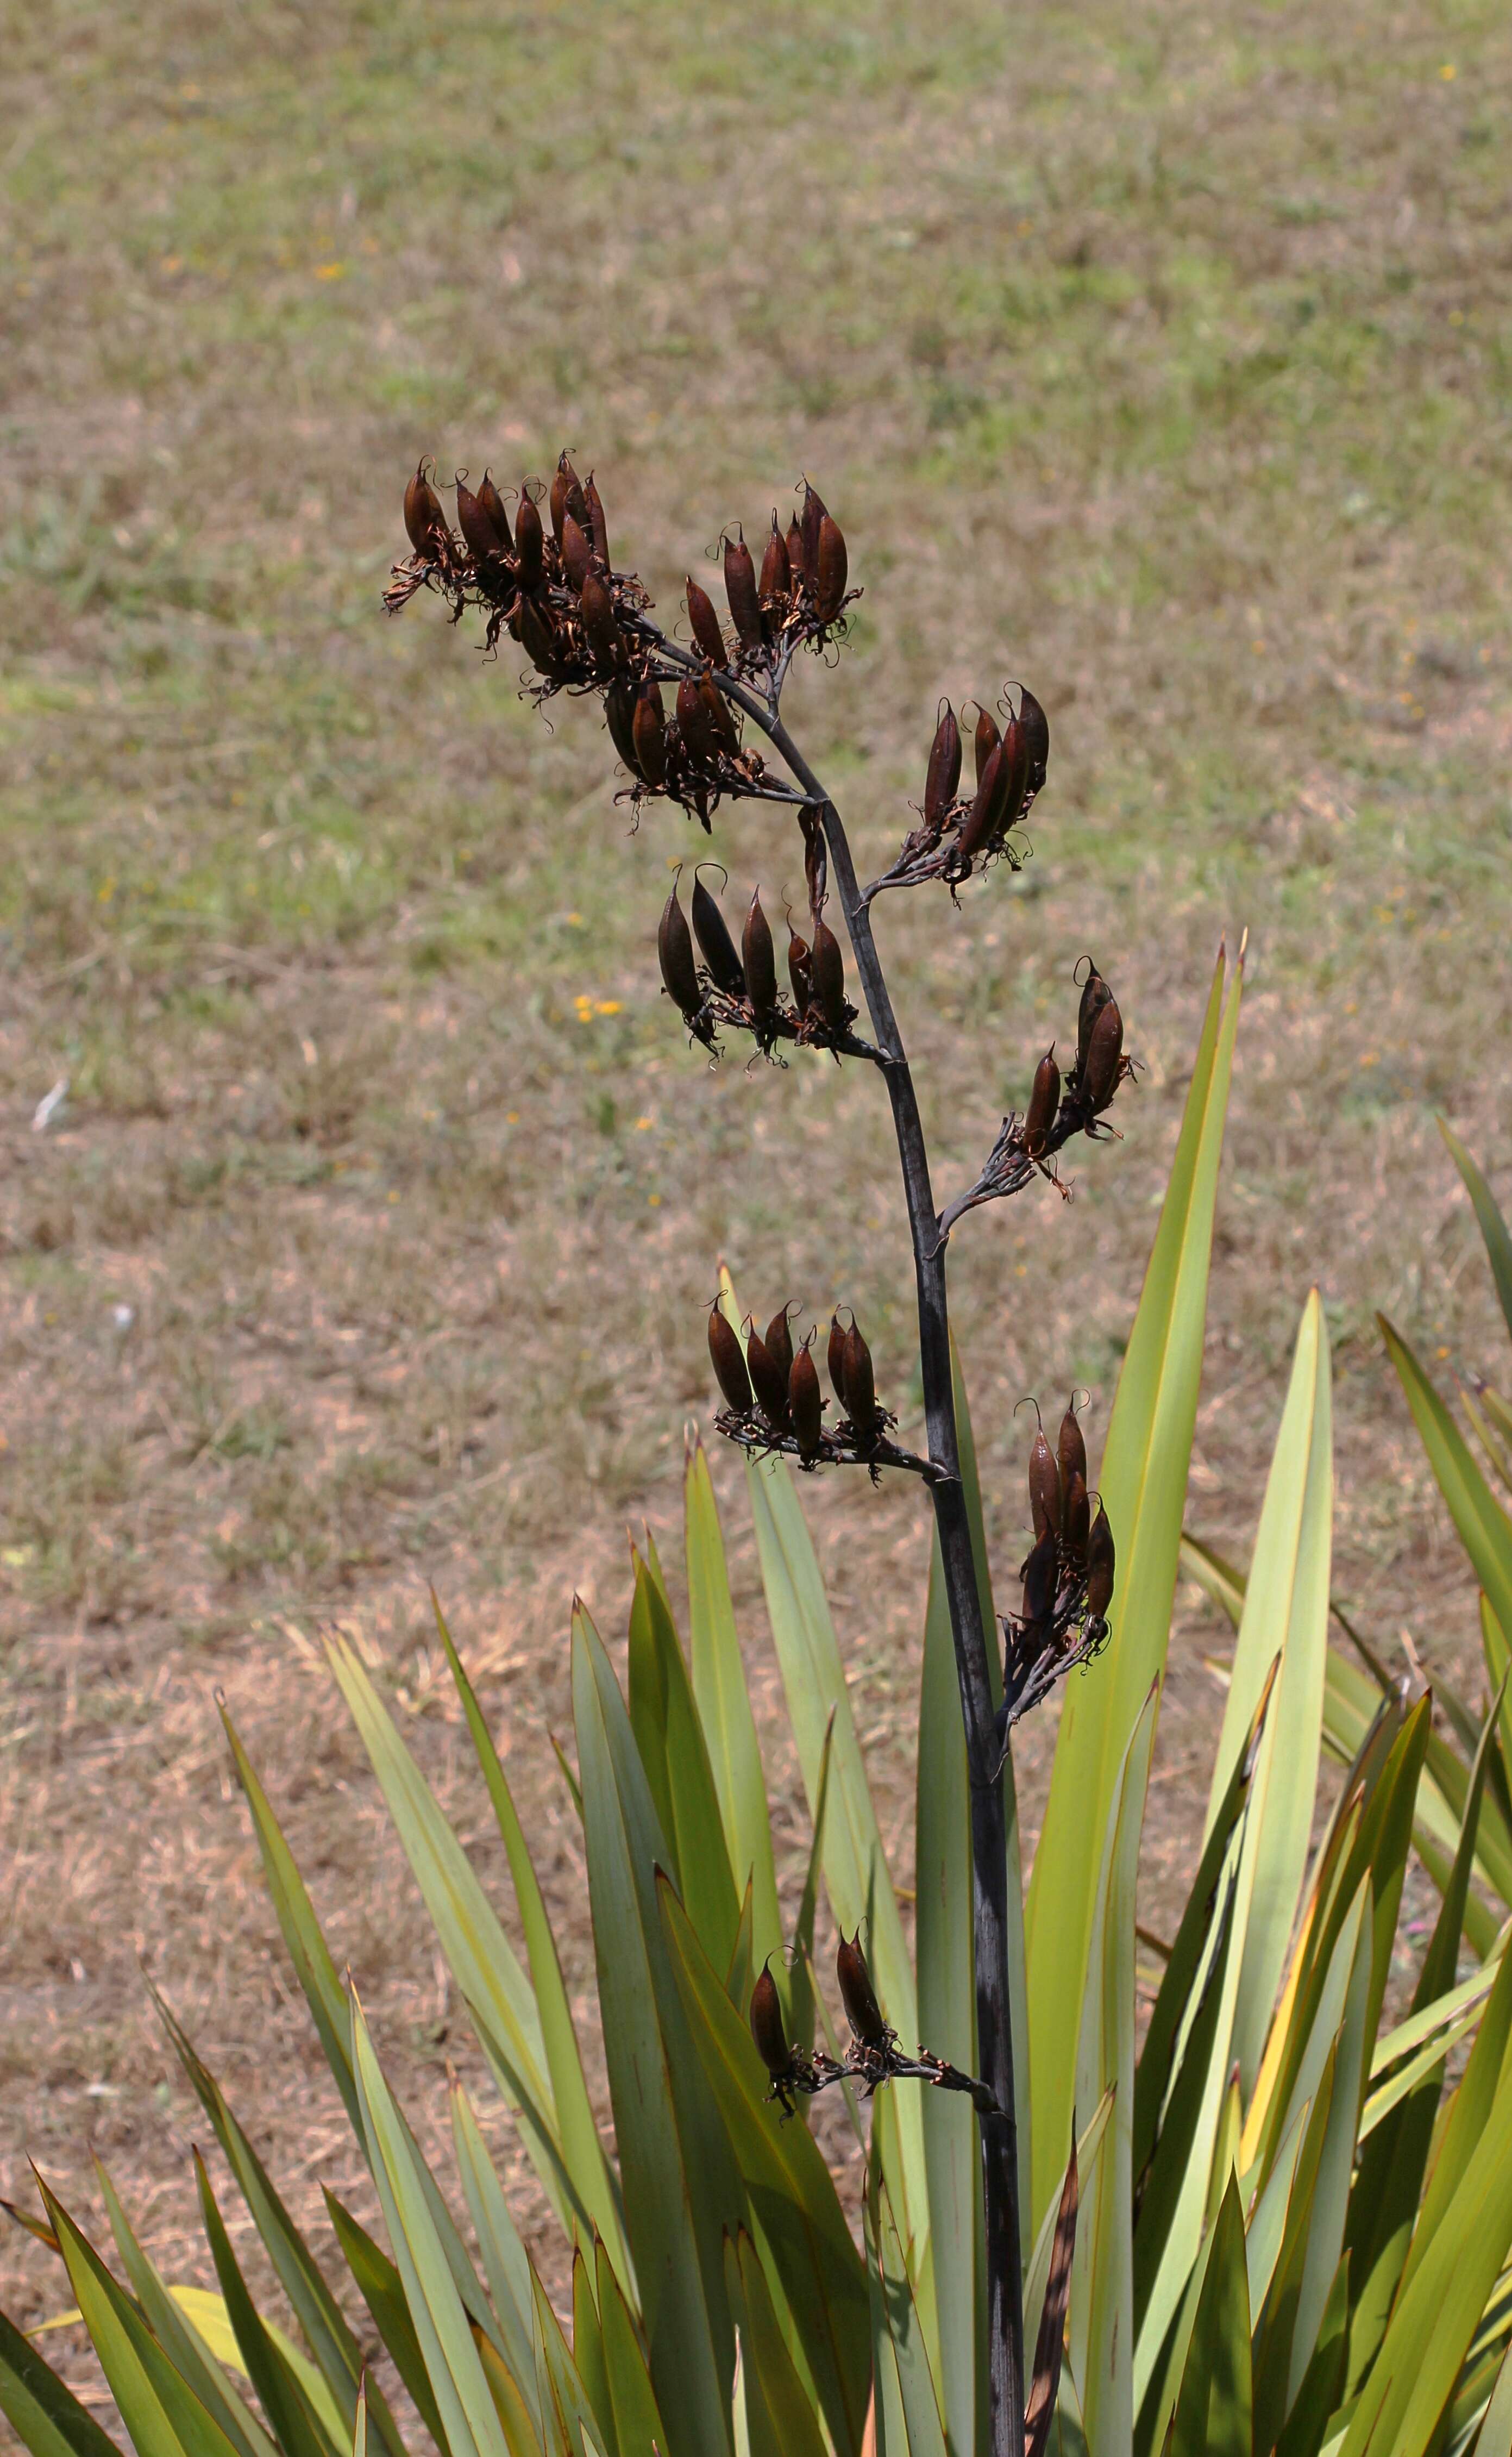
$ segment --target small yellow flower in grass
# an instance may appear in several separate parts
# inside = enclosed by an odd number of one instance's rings
[[[635,1125],[635,1131],[645,1131],[651,1129],[655,1121],[648,1115],[644,1115],[637,1118]]]
[[[347,268],[343,261],[334,259],[316,266],[316,278],[322,281],[332,281],[344,278]]]
[[[596,1001],[595,1012],[602,1016],[612,1016],[622,1012],[623,1002],[618,1000],[603,1000]]]
[[[650,1208],[660,1208],[663,1198],[659,1192],[652,1192],[648,1197],[648,1204]]]
[[[1441,65],[1439,73],[1441,80],[1445,82],[1452,82],[1457,76],[1457,63],[1447,62]]]

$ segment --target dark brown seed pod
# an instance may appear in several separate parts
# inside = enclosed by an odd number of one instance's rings
[[[753,560],[741,533],[735,539],[725,538],[724,544],[724,579],[731,618],[738,637],[745,648],[760,648],[764,638],[759,596]]]
[[[853,1318],[846,1336],[842,1363],[845,1407],[859,1441],[867,1442],[875,1431],[877,1414],[872,1359],[868,1346]]]
[[[1045,782],[1050,746],[1050,731],[1045,711],[1033,693],[1026,687],[1021,686],[1019,722],[1024,731],[1027,748],[1028,790],[1037,794]]]
[[[698,690],[720,747],[732,758],[739,750],[739,733],[729,703],[713,679],[712,672],[706,669],[698,678]]]
[[[1058,1467],[1043,1430],[1039,1425],[1032,1446],[1029,1466],[1029,1490],[1034,1533],[1037,1540],[1049,1533],[1052,1538],[1059,1535],[1062,1519],[1061,1495]]]
[[[1114,1538],[1104,1509],[1100,1506],[1090,1531],[1087,1549],[1088,1575],[1087,1604],[1090,1617],[1098,1621],[1105,1620],[1114,1593],[1115,1566],[1115,1554]]]
[[[634,731],[634,723],[637,707],[635,687],[628,679],[620,676],[610,685],[604,695],[605,719],[612,742],[620,757],[634,774],[644,774],[644,771]]]
[[[554,535],[560,547],[563,544],[565,520],[570,513],[585,534],[590,526],[583,489],[567,453],[562,451],[550,486],[549,508]]]
[[[1073,1406],[1069,1405],[1060,1424],[1057,1441],[1057,1461],[1063,1496],[1069,1496],[1073,1478],[1080,1477],[1085,1490],[1087,1471],[1087,1456],[1085,1442]]]
[[[715,1375],[727,1405],[736,1415],[748,1416],[753,1411],[753,1394],[741,1341],[718,1304],[710,1309],[708,1319],[708,1346]]]
[[[1021,1619],[1031,1626],[1042,1629],[1052,1620],[1058,1580],[1058,1559],[1055,1534],[1048,1529],[1036,1541],[1024,1564]]]
[[[959,832],[956,846],[957,856],[969,859],[988,841],[991,832],[1001,767],[1001,745],[992,748],[981,773],[973,798]]]
[[[993,836],[1004,834],[1016,823],[1022,812],[1027,794],[1029,771],[1028,742],[1021,718],[1013,717],[1005,729],[1002,744],[1003,758],[1000,773],[999,807],[993,825]]]
[[[403,507],[404,524],[414,551],[431,561],[438,560],[444,550],[448,528],[441,504],[426,474],[427,463],[422,459],[406,487]]]
[[[949,701],[943,701],[929,758],[923,814],[927,824],[932,827],[938,824],[957,793],[962,766],[962,746],[958,721]]]
[[[787,1423],[787,1379],[772,1356],[760,1333],[752,1327],[747,1331],[746,1359],[751,1384],[761,1411],[774,1430],[782,1430]]]
[[[794,1359],[794,1346],[789,1319],[788,1308],[785,1308],[770,1319],[763,1335],[768,1352],[786,1381],[789,1379]]]
[[[792,2053],[787,2039],[779,1992],[768,1969],[765,1964],[753,1986],[749,2013],[749,2024],[753,2039],[764,2065],[772,2080],[781,2079],[789,2072]]]
[[[832,622],[839,614],[845,598],[848,574],[848,557],[845,540],[837,523],[826,510],[818,526],[815,597],[815,611],[821,623]]]
[[[791,516],[786,543],[792,591],[795,596],[801,594],[807,579],[807,564],[803,529],[796,513]]]
[[[798,1349],[793,1357],[788,1378],[788,1408],[801,1456],[807,1459],[816,1456],[821,1446],[823,1402],[818,1374],[807,1344]]]
[[[766,544],[760,574],[759,593],[763,603],[786,601],[790,591],[791,575],[787,547],[774,511],[772,518],[771,531]]]
[[[787,953],[787,969],[793,999],[801,1021],[813,1002],[814,993],[809,949],[807,942],[789,925],[789,938]]]
[[[744,968],[747,989],[753,1009],[758,1016],[769,1016],[777,1006],[777,986],[774,947],[771,931],[762,908],[758,890],[753,894],[743,935]]]
[[[591,472],[583,490],[585,509],[588,515],[588,530],[594,553],[607,572],[611,568],[608,547],[606,524],[603,504]]]
[[[836,1400],[843,1411],[847,1406],[844,1385],[844,1353],[847,1333],[840,1324],[837,1310],[832,1315],[827,1349],[827,1371]]]
[[[844,1033],[848,1020],[845,989],[845,972],[842,953],[838,940],[822,917],[815,917],[809,960],[812,981],[825,1021],[833,1033]]]
[[[817,592],[819,582],[819,568],[818,553],[820,527],[828,508],[806,479],[801,524],[803,547],[803,565],[805,575],[811,588]]]
[[[658,953],[663,981],[668,993],[686,1020],[691,1022],[704,1006],[703,992],[698,981],[691,936],[674,885],[663,913],[658,935]]]
[[[487,469],[477,493],[480,510],[495,531],[500,547],[506,554],[512,551],[513,542],[506,507]]]
[[[719,743],[710,715],[705,707],[696,678],[684,675],[678,688],[676,705],[678,728],[689,756],[696,768],[708,769],[717,765]]]
[[[727,666],[727,656],[716,610],[709,595],[691,575],[686,575],[686,604],[692,632],[701,653],[713,665],[722,669]]]
[[[1059,1106],[1061,1091],[1061,1073],[1053,1057],[1053,1044],[1037,1064],[1023,1127],[1023,1149],[1030,1159],[1039,1159],[1044,1155]]]
[[[1084,1476],[1073,1470],[1069,1478],[1063,1477],[1063,1515],[1062,1537],[1069,1559],[1074,1568],[1079,1569],[1085,1564],[1090,1532],[1090,1502]]]
[[[590,568],[585,574],[582,586],[581,604],[583,630],[596,662],[601,669],[615,670],[623,663],[624,644],[616,619],[609,587],[600,573]]]
[[[1087,979],[1082,985],[1078,1016],[1078,1044],[1077,1064],[1079,1080],[1085,1081],[1092,1033],[1099,1014],[1113,997],[1111,989],[1089,957]]]
[[[637,763],[647,783],[657,790],[664,786],[666,775],[666,747],[664,707],[660,684],[648,678],[642,685],[635,700],[633,719],[633,745]]]
[[[1095,1115],[1106,1109],[1114,1095],[1121,1074],[1123,1031],[1121,1014],[1115,1000],[1111,995],[1095,1019],[1090,1038],[1086,1068],[1081,1087]]]
[[[843,2005],[853,2035],[864,2045],[879,2047],[886,2043],[888,2027],[882,2013],[860,1945],[858,1931],[856,1938],[848,1940],[842,1934],[836,1956],[836,1975]]]
[[[528,592],[539,587],[543,571],[543,528],[536,504],[521,486],[515,518],[515,539],[521,588]]]
[[[692,928],[711,977],[718,987],[733,998],[745,997],[745,972],[717,900],[704,885],[701,877],[695,876],[691,898]]]
[[[554,679],[561,671],[561,658],[549,617],[536,600],[526,595],[521,600],[519,639],[537,669]]]
[[[499,558],[501,548],[492,523],[483,512],[479,495],[473,492],[459,475],[456,485],[458,523],[469,553],[478,567],[487,568]]]
[[[564,520],[562,543],[562,566],[565,576],[570,586],[581,592],[591,568],[592,550],[587,533],[569,511]]]
[[[976,782],[980,785],[989,760],[998,746],[1001,738],[997,725],[990,711],[980,707],[974,731],[973,745]]]

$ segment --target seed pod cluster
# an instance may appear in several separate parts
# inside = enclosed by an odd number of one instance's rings
[[[658,941],[664,985],[693,1030],[710,1046],[716,1026],[749,1031],[768,1057],[781,1040],[869,1057],[873,1053],[850,1032],[857,1013],[847,998],[844,958],[838,940],[821,914],[814,917],[807,940],[789,924],[787,966],[792,1002],[780,996],[774,938],[757,889],[752,895],[738,949],[716,898],[698,871],[690,901],[691,934],[675,885],[662,918]],[[617,748],[649,733],[647,686],[633,700],[618,683],[605,695],[606,718]]]
[[[1049,725],[1042,706],[1029,688],[1019,685],[1016,708],[1000,701],[1007,722],[1000,728],[994,712],[978,705],[971,730],[974,775],[971,794],[961,794],[962,725],[950,702],[942,699],[928,759],[919,826],[909,835],[894,864],[875,881],[868,895],[889,886],[917,884],[930,878],[943,878],[953,890],[985,863],[1001,858],[1017,870],[1026,857],[1012,837],[1045,782],[1049,753]]]
[[[1088,1660],[1107,1639],[1106,1618],[1114,1588],[1114,1545],[1106,1514],[1099,1502],[1094,1517],[1089,1497],[1085,1442],[1073,1400],[1063,1415],[1053,1450],[1038,1416],[1030,1450],[1027,1480],[1033,1541],[1021,1568],[1020,1612],[1003,1623],[1006,1638],[1005,1694],[1011,1707],[1034,1701],[1071,1663]]]
[[[822,642],[848,605],[848,558],[843,532],[818,494],[806,481],[802,516],[794,514],[786,534],[774,510],[758,568],[742,526],[724,533],[719,550],[731,635],[727,637],[709,591],[689,575],[685,586],[689,629],[700,654],[714,667],[748,674],[769,671],[777,659],[807,640]]]
[[[1078,1014],[1076,1064],[1067,1082],[1067,1097],[1083,1130],[1095,1136],[1098,1123],[1111,1104],[1120,1084],[1134,1072],[1134,1061],[1124,1053],[1122,1013],[1111,989],[1090,957],[1083,960],[1087,966]]]
[[[791,1303],[778,1311],[762,1330],[748,1316],[739,1336],[717,1303],[709,1313],[709,1355],[727,1414],[719,1428],[750,1449],[781,1449],[796,1456],[803,1468],[851,1461],[921,1467],[927,1464],[895,1448],[887,1437],[894,1419],[877,1401],[871,1352],[852,1312],[832,1314],[827,1348],[828,1375],[838,1406],[838,1422],[829,1430],[823,1423],[827,1407],[813,1352],[816,1332],[794,1340]]]

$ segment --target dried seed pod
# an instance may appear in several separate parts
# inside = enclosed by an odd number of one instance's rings
[[[806,583],[807,568],[803,528],[795,513],[790,519],[786,544],[792,591],[795,596],[800,595]]]
[[[551,483],[549,498],[549,507],[553,532],[559,546],[563,545],[565,521],[569,513],[586,534],[590,525],[582,486],[567,454],[563,450]]]
[[[982,848],[991,834],[1002,763],[1001,745],[992,748],[982,770],[971,804],[960,828],[955,852],[962,858],[970,859]]]
[[[692,928],[710,975],[717,986],[733,998],[745,996],[745,973],[717,899],[705,888],[701,877],[695,875],[691,899]]]
[[[666,776],[666,744],[664,708],[660,684],[649,678],[643,683],[635,699],[632,729],[636,762],[648,784],[657,789],[664,787]]]
[[[582,587],[581,606],[583,630],[596,662],[601,669],[615,670],[624,662],[624,644],[616,619],[609,587],[600,573],[590,568],[585,574]]]
[[[811,588],[816,592],[819,586],[819,564],[818,555],[820,527],[828,508],[806,479],[801,526],[803,547],[803,565],[805,575]]]
[[[837,1311],[832,1313],[827,1352],[827,1371],[836,1400],[843,1411],[847,1406],[844,1385],[844,1354],[847,1332],[841,1328]]]
[[[719,740],[694,676],[684,676],[678,686],[676,708],[678,727],[690,759],[697,768],[709,769],[718,763]]]
[[[1073,1406],[1069,1405],[1060,1424],[1057,1441],[1057,1462],[1063,1495],[1069,1497],[1073,1480],[1079,1476],[1085,1489],[1087,1470],[1087,1456],[1085,1442]]]
[[[701,1010],[705,1000],[698,979],[691,936],[674,885],[663,913],[658,933],[658,956],[663,981],[667,993],[689,1022]]]
[[[1058,1580],[1058,1556],[1054,1532],[1047,1530],[1036,1541],[1024,1564],[1021,1618],[1030,1627],[1043,1630],[1052,1618]]]
[[[1117,1002],[1111,995],[1098,1013],[1090,1037],[1087,1063],[1080,1088],[1091,1104],[1093,1114],[1100,1114],[1111,1103],[1121,1076],[1123,1023]]]
[[[487,569],[501,554],[501,547],[492,522],[482,510],[480,496],[472,491],[460,475],[456,483],[458,524],[469,553],[478,567]]]
[[[522,485],[518,504],[515,522],[515,539],[521,588],[528,593],[539,586],[543,573],[543,528],[537,506]]]
[[[787,1420],[787,1378],[771,1355],[765,1341],[752,1326],[747,1330],[746,1358],[750,1380],[758,1405],[770,1425],[776,1430],[782,1430]]]
[[[886,2043],[888,2028],[876,1997],[864,1954],[859,1945],[859,1930],[855,1938],[848,1940],[842,1933],[836,1958],[836,1978],[848,2020],[855,2039],[868,2046],[880,2047]]]
[[[815,916],[809,960],[811,979],[826,1022],[833,1033],[844,1033],[848,1021],[843,956],[838,940],[821,916]]]
[[[733,540],[725,538],[724,544],[724,579],[731,618],[738,637],[745,648],[760,648],[764,637],[754,563],[741,533]]]
[[[995,720],[989,710],[980,707],[974,731],[973,746],[976,782],[980,786],[989,759],[998,747],[1001,737]]]
[[[583,490],[585,509],[588,515],[588,531],[594,553],[607,572],[611,568],[608,547],[606,524],[603,504],[591,472]]]
[[[1082,986],[1078,1017],[1078,1038],[1077,1067],[1079,1082],[1085,1080],[1092,1034],[1098,1016],[1113,997],[1112,991],[1091,959],[1087,957],[1089,971]]]
[[[770,1319],[763,1335],[766,1350],[786,1380],[789,1379],[794,1360],[794,1346],[788,1315],[788,1307],[785,1308]]]
[[[581,592],[591,568],[592,548],[586,532],[569,511],[565,516],[561,543],[563,571],[570,586]]]
[[[765,1963],[753,1988],[749,2012],[749,2025],[756,2048],[770,2077],[776,2081],[787,2074],[791,2065],[791,2051],[787,2039],[779,1992],[767,1967]]]
[[[739,750],[739,733],[728,702],[714,681],[710,671],[706,668],[698,679],[698,691],[720,747],[732,758]]]
[[[1090,1531],[1087,1548],[1088,1578],[1087,1582],[1087,1605],[1090,1618],[1098,1621],[1105,1621],[1114,1591],[1115,1567],[1114,1542],[1104,1509],[1100,1506]]]
[[[1063,1514],[1062,1536],[1067,1554],[1073,1567],[1079,1569],[1085,1564],[1090,1532],[1090,1501],[1084,1476],[1074,1469],[1069,1478],[1063,1478]]]
[[[940,822],[958,791],[962,761],[962,746],[958,721],[949,701],[943,701],[929,758],[923,812],[926,823],[932,827]]]
[[[845,1407],[858,1440],[868,1441],[875,1431],[877,1414],[872,1359],[868,1346],[853,1318],[846,1336],[842,1364]]]
[[[772,517],[771,531],[765,550],[759,584],[760,598],[764,603],[786,600],[791,590],[791,574],[787,551],[774,510]]]
[[[740,1339],[717,1303],[710,1311],[708,1318],[708,1346],[715,1375],[727,1405],[736,1415],[748,1416],[753,1409],[752,1387]]]
[[[801,1022],[813,1002],[814,990],[808,944],[792,928],[789,922],[789,939],[787,953],[787,967],[793,999]]]
[[[427,463],[422,458],[406,487],[403,507],[404,526],[416,554],[434,562],[444,552],[448,529],[442,506],[426,474]]]
[[[1046,712],[1034,694],[1026,687],[1020,686],[1019,724],[1023,727],[1027,748],[1028,790],[1036,795],[1045,783],[1050,745],[1050,732]]]
[[[495,531],[500,546],[506,554],[512,551],[513,541],[506,508],[487,468],[477,494],[480,511]]]
[[[1041,1425],[1037,1427],[1031,1452],[1029,1466],[1029,1489],[1033,1527],[1037,1540],[1048,1533],[1053,1538],[1059,1535],[1062,1518],[1061,1490],[1057,1464]]]
[[[839,615],[845,596],[848,575],[848,555],[843,534],[832,517],[825,511],[818,526],[815,595],[815,610],[820,622],[830,623]]]
[[[1036,1067],[1022,1133],[1023,1149],[1030,1159],[1038,1159],[1044,1156],[1059,1106],[1061,1088],[1060,1070],[1053,1057],[1053,1043]]]
[[[521,600],[519,640],[538,670],[549,677],[556,678],[561,671],[561,658],[549,615],[534,598],[526,596]]]
[[[1010,721],[1003,734],[1000,777],[999,806],[993,824],[993,836],[1004,834],[1016,823],[1022,812],[1027,793],[1029,771],[1028,741],[1021,719],[1015,716]]]
[[[605,720],[615,750],[633,774],[644,774],[644,770],[634,730],[637,704],[635,687],[628,679],[620,676],[610,685],[604,695]]]
[[[716,610],[708,594],[691,575],[686,575],[686,606],[694,638],[702,654],[713,665],[722,669],[727,666],[727,657]]]
[[[788,1409],[801,1457],[809,1459],[816,1456],[821,1446],[823,1402],[818,1375],[808,1346],[805,1343],[794,1354],[788,1377]]]
[[[777,983],[772,935],[760,902],[759,890],[753,894],[743,935],[743,953],[745,976],[753,1009],[758,1016],[769,1016],[777,1006]]]

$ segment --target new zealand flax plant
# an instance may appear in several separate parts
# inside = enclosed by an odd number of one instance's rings
[[[871,927],[884,890],[970,878],[1024,858],[1021,820],[1046,783],[1050,731],[1027,689],[976,714],[970,795],[956,711],[939,711],[917,822],[889,868],[863,890],[837,809],[789,736],[779,705],[794,654],[843,639],[850,595],[845,538],[812,487],[756,564],[739,532],[723,542],[730,630],[690,579],[687,647],[658,627],[640,583],[612,565],[603,499],[562,456],[545,500],[458,485],[455,532],[423,466],[410,485],[391,606],[430,588],[525,650],[533,695],[599,694],[634,807],[667,797],[703,821],[722,796],[790,808],[805,851],[808,935],[790,927],[786,999],[758,888],[737,945],[702,877],[661,916],[663,985],[693,1039],[714,1053],[730,1035],[876,1067],[891,1108],[915,1260],[924,1447],[899,1442],[855,1314],[829,1292],[825,1380],[785,1304],[759,1332],[724,1276],[708,1321],[721,1434],[741,1446],[768,1617],[813,1829],[802,1896],[783,1917],[765,1781],[705,1456],[694,1438],[685,1478],[686,1658],[654,1549],[635,1559],[626,1696],[582,1607],[571,1624],[576,1773],[615,2148],[600,2136],[551,1927],[490,1723],[442,1624],[440,1635],[509,1864],[525,1956],[519,1958],[355,1647],[337,1634],[327,1647],[495,2082],[571,2253],[570,2313],[547,2300],[463,2090],[453,2087],[453,2196],[425,2164],[238,1735],[227,1730],[284,1940],[382,2208],[386,2246],[327,2194],[339,2295],[170,2008],[161,2015],[287,2300],[279,2320],[256,2304],[202,2164],[196,2178],[218,2294],[165,2282],[102,2177],[123,2284],[44,2182],[41,2214],[14,2213],[62,2262],[125,2428],[142,2457],[326,2457],[431,2446],[448,2457],[1018,2457],[1046,2451],[1366,2457],[1511,2448],[1512,1973],[1503,1952],[1512,1846],[1502,1693],[1440,1734],[1427,1694],[1393,1681],[1360,1632],[1358,1662],[1329,1645],[1332,1480],[1328,1355],[1317,1295],[1308,1302],[1247,1578],[1182,1534],[1222,1132],[1243,974],[1218,958],[1178,1145],[1093,1493],[1076,1413],[1030,1446],[1031,1545],[1011,1614],[995,1617],[965,1388],[949,1335],[947,1244],[965,1213],[1048,1177],[1072,1136],[1098,1137],[1129,1067],[1116,999],[1088,962],[1069,1067],[1049,1050],[972,1185],[937,1208],[913,1089]],[[935,1519],[919,1709],[913,1954],[872,1807],[838,1644],[793,1476],[848,1465],[919,1476]],[[1199,1863],[1141,2039],[1135,2016],[1134,1910],[1140,1836],[1176,1578],[1183,1558],[1239,1623]],[[41,2457],[110,2457],[111,2440],[29,2341],[0,2323],[0,2405]],[[1073,1669],[1028,1895],[1023,1889],[1011,1745],[1015,1724]],[[1415,1848],[1442,1896],[1407,2017],[1382,2028],[1403,1874]],[[806,2118],[811,2096],[841,2091],[868,2153],[858,2243]],[[820,1888],[839,1931],[833,2015],[813,1966]],[[863,1037],[828,910],[832,881],[868,1018]],[[1324,1742],[1345,1771],[1315,1845]]]

